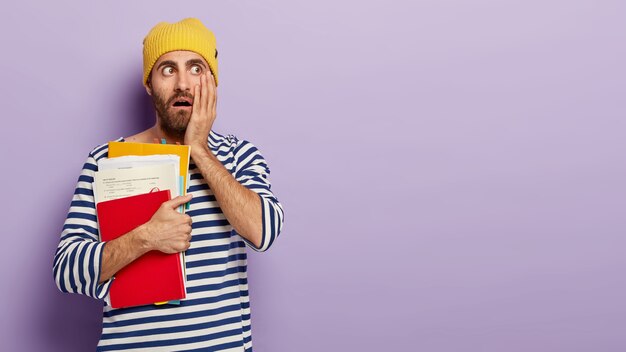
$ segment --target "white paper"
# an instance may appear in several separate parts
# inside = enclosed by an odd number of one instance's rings
[[[176,180],[178,180],[180,175],[180,159],[179,155],[166,154],[162,155],[135,156],[135,155],[103,159],[98,162],[98,166],[99,170],[122,169],[150,166],[157,165],[170,164],[175,166]],[[171,194],[172,198],[182,194],[182,190],[178,181],[176,188]]]
[[[131,196],[148,193],[154,190],[164,190],[169,189],[173,198],[177,195],[179,182],[177,177],[178,165],[168,164],[155,165],[120,169],[108,169],[99,171],[95,173],[94,188],[94,195],[96,203]]]

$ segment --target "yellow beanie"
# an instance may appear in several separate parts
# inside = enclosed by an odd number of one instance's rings
[[[187,18],[175,23],[162,22],[153,27],[144,39],[143,44],[143,57],[144,65],[143,84],[147,86],[147,80],[154,65],[160,56],[168,52],[180,50],[192,51],[202,56],[207,62],[215,78],[216,86],[218,81],[218,68],[216,42],[214,34],[201,23],[201,21],[195,18]]]

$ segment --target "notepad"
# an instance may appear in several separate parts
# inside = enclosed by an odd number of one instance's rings
[[[151,304],[167,301],[174,301],[186,298],[186,282],[183,268],[180,259],[180,253],[167,254],[155,250],[147,253],[126,266],[116,273],[110,289],[110,300],[112,308],[120,308]],[[113,240],[131,231],[140,225],[148,222],[164,201],[171,199],[169,190],[155,192],[101,202],[96,206],[100,231],[101,241],[108,241]]]

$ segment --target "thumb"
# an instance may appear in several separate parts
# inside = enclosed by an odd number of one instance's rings
[[[168,205],[166,206],[174,209],[188,202],[192,199],[192,194],[188,194],[184,196],[178,196],[164,203]]]

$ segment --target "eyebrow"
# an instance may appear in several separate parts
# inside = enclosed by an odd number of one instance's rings
[[[162,61],[157,67],[157,70],[164,66],[176,66],[176,63],[174,61],[170,60],[164,60],[166,61]]]
[[[198,59],[191,59],[186,62],[186,66],[189,67],[196,64],[202,66],[206,70],[206,66],[202,60]],[[157,70],[164,66],[172,66],[176,67],[177,63],[171,60],[164,60],[166,61],[162,61],[157,67]]]
[[[206,67],[204,63],[201,59],[191,59],[186,62],[187,67],[191,66],[195,64],[202,66],[203,68],[207,68]]]

